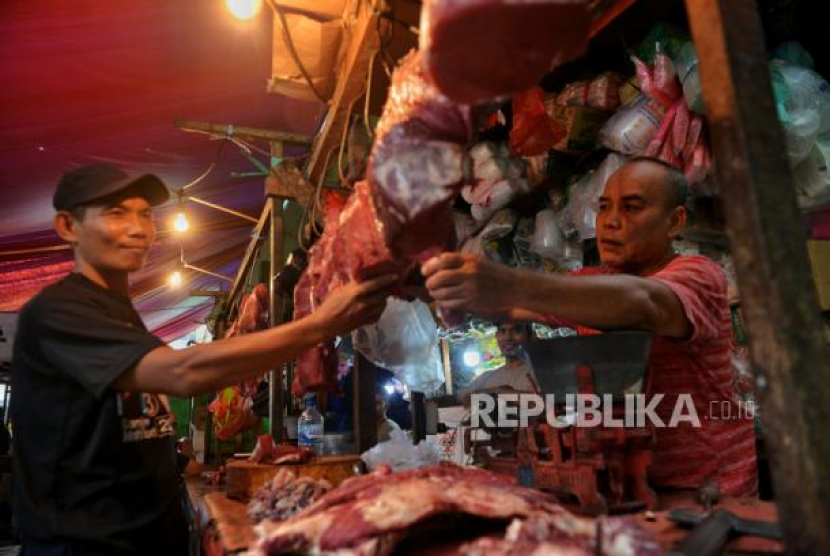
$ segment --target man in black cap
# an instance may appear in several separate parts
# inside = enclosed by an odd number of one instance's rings
[[[388,287],[396,278],[388,275],[349,284],[333,294],[311,316],[273,329],[175,351],[147,331],[129,299],[128,274],[141,268],[155,237],[152,207],[168,200],[167,188],[153,175],[130,176],[109,164],[94,164],[66,173],[58,184],[53,201],[56,211],[55,226],[60,237],[72,245],[75,259],[75,272],[34,297],[21,311],[12,364],[12,415],[14,427],[14,508],[24,539],[22,555],[158,555],[187,554],[187,526],[178,496],[174,423],[165,394],[187,397],[243,381],[281,364],[316,344],[377,319],[383,310]]]

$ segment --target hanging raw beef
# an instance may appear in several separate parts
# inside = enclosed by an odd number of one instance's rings
[[[420,47],[426,72],[438,89],[447,96],[459,102],[472,103],[487,101],[495,97],[521,92],[537,85],[543,76],[552,69],[583,54],[587,48],[589,17],[586,0],[424,0],[421,17]]]

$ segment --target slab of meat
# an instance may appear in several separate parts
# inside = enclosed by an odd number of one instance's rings
[[[259,435],[254,451],[247,461],[255,463],[264,463],[277,465],[288,463],[304,463],[309,461],[313,458],[315,454],[314,450],[308,447],[285,444],[274,445],[271,435]]]
[[[393,75],[388,98],[377,129],[365,182],[358,182],[346,205],[338,215],[327,215],[324,234],[309,252],[309,265],[295,289],[295,320],[314,311],[330,292],[353,279],[378,274],[385,270],[398,272],[401,277],[398,294],[406,297],[406,275],[428,258],[452,246],[453,228],[450,205],[471,174],[467,148],[473,138],[472,107],[448,100],[424,79],[418,53],[412,53],[403,59]],[[293,391],[298,395],[308,391],[337,390],[337,358],[333,345],[321,345],[299,356]]]
[[[247,333],[267,328],[268,324],[268,312],[269,296],[268,287],[261,283],[256,285],[251,293],[243,298],[240,303],[239,318],[237,322],[239,327],[239,333]]]
[[[440,91],[457,102],[474,103],[523,91],[537,85],[546,72],[586,52],[589,18],[586,0],[424,0],[421,14],[420,47],[426,72]]]
[[[385,242],[368,183],[358,182],[346,205],[339,214],[328,215],[323,235],[309,251],[309,263],[294,292],[294,318],[298,319],[311,313],[324,301],[329,292],[347,283],[350,279],[386,269],[400,271],[400,264]],[[297,368],[292,389],[296,396],[311,391],[336,391],[338,360],[336,350],[332,343],[324,343],[304,352],[297,358]]]
[[[531,554],[538,556],[552,555],[559,556],[658,556],[663,554],[661,547],[652,536],[629,517],[602,517],[595,519],[581,518],[570,514],[554,515],[538,512],[523,520],[517,519],[509,526],[503,539],[485,538],[465,545],[460,549],[461,556],[525,556]]]
[[[321,497],[333,487],[327,480],[308,477],[297,477],[294,472],[286,468],[281,468],[273,478],[255,493],[248,505],[248,514],[255,523],[266,519],[281,521],[289,518],[310,505]]]
[[[263,522],[257,529],[259,537],[250,555],[307,554],[335,554],[342,556],[371,554],[379,556],[390,554],[411,528],[429,521],[441,520],[453,516],[464,515],[507,522],[514,518],[524,518],[540,511],[553,516],[568,515],[551,497],[536,490],[517,486],[510,478],[483,470],[446,465],[394,473],[382,469],[368,475],[349,479],[302,512],[282,523]]]

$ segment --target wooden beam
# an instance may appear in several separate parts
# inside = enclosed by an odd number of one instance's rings
[[[316,184],[327,169],[324,167],[327,153],[339,143],[345,126],[348,126],[349,110],[355,100],[361,96],[365,90],[370,61],[373,54],[379,47],[379,38],[377,32],[377,17],[369,2],[358,2],[357,7],[357,15],[348,34],[351,38],[343,63],[339,72],[337,86],[330,102],[330,107],[315,141],[305,170],[310,182]]]
[[[228,293],[225,291],[215,290],[197,289],[193,289],[187,294],[191,297],[208,297],[223,298]]]
[[[304,135],[243,126],[237,126],[230,124],[221,124],[180,119],[175,119],[174,126],[185,131],[207,133],[222,136],[261,139],[271,141],[290,143],[301,145],[311,145],[314,141],[313,137]]]
[[[314,188],[305,177],[302,171],[291,161],[285,160],[277,166],[271,169],[270,173],[265,180],[265,194],[294,199],[300,206],[306,206],[314,192]]]
[[[253,264],[260,247],[264,239],[264,231],[266,227],[270,222],[270,215],[272,207],[272,199],[268,198],[253,233],[253,238],[247,248],[241,264],[233,283],[228,293],[228,301],[229,307],[233,304],[239,295]]]
[[[712,137],[727,232],[735,262],[754,372],[759,389],[766,444],[770,447],[773,482],[789,554],[830,554],[830,408],[830,368],[820,313],[807,256],[801,216],[798,211],[794,184],[786,155],[786,142],[776,115],[761,24],[755,0],[685,0],[697,51],[705,104]]]
[[[358,453],[362,453],[373,447],[377,442],[377,411],[375,398],[376,392],[377,373],[374,365],[355,349],[354,353],[353,378],[353,400],[355,431]]]
[[[269,289],[269,326],[274,327],[282,324],[283,310],[283,301],[279,293],[275,278],[283,267],[284,226],[283,199],[276,197],[268,197],[271,204],[269,234],[270,259],[269,274],[267,282]],[[269,375],[269,415],[272,437],[279,445],[283,440],[283,411],[284,403],[283,380],[283,364],[276,369],[272,370]]]
[[[613,4],[605,9],[599,16],[593,17],[590,25],[588,34],[589,38],[593,38],[616,19],[630,7],[635,3],[635,0],[616,0]]]

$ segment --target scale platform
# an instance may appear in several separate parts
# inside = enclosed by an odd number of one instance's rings
[[[607,394],[619,397],[629,394],[643,393],[648,361],[652,344],[652,334],[641,331],[617,331],[596,335],[534,340],[526,347],[536,380],[543,394],[552,394],[564,403],[566,395],[580,393],[577,372],[578,367],[586,366],[591,369],[594,386],[594,393],[601,396]]]

